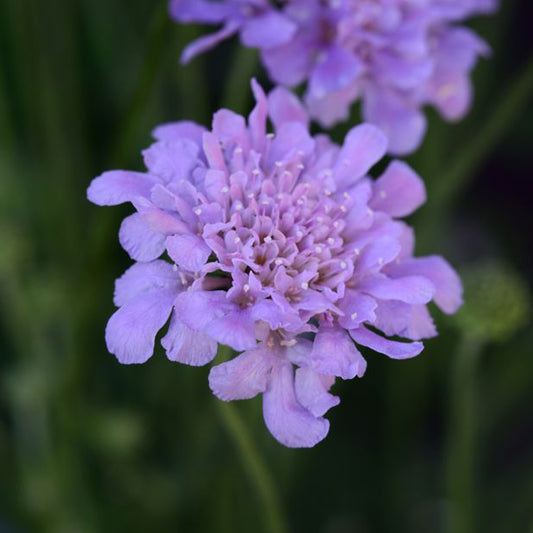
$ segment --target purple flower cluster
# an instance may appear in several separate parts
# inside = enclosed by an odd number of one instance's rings
[[[262,393],[265,423],[276,439],[290,447],[310,447],[325,438],[330,425],[323,415],[340,400],[329,392],[336,378],[349,379],[363,376],[367,364],[357,346],[365,346],[398,360],[418,355],[424,346],[418,341],[437,333],[426,306],[432,299],[445,313],[453,313],[461,304],[461,284],[453,269],[440,256],[413,258],[413,230],[398,218],[408,215],[426,200],[423,182],[404,162],[392,161],[376,181],[368,176],[368,170],[386,154],[386,138],[377,127],[363,124],[352,129],[340,147],[324,135],[310,136],[307,115],[296,97],[280,86],[267,97],[254,81],[252,85],[257,104],[248,119],[224,109],[215,113],[211,131],[189,121],[163,125],[153,131],[157,141],[142,153],[148,172],[110,171],[93,180],[88,190],[89,199],[100,206],[131,202],[137,211],[123,221],[119,234],[121,244],[135,262],[116,282],[114,301],[119,308],[107,324],[106,338],[108,349],[124,364],[144,363],[153,353],[156,334],[170,321],[161,342],[170,360],[201,366],[213,360],[219,343],[243,353],[210,369],[209,386],[221,400],[247,399]],[[396,335],[409,340],[400,342],[385,337]],[[269,118],[274,132],[267,132]]]
[[[260,48],[262,60],[274,82],[291,87],[307,82],[305,100],[312,116],[327,127],[348,117],[351,105],[357,100],[361,100],[363,120],[379,126],[388,137],[390,153],[399,154],[409,153],[418,147],[425,133],[426,120],[421,107],[432,104],[448,120],[459,120],[468,110],[471,99],[470,73],[479,56],[488,54],[488,47],[475,33],[457,24],[474,15],[494,11],[497,0],[287,0],[280,2],[265,0],[170,0],[170,13],[176,21],[224,25],[218,32],[199,39],[187,47],[182,58],[184,62],[238,32],[244,46]]]

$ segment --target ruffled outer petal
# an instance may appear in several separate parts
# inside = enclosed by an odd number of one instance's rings
[[[297,29],[296,24],[286,17],[281,14],[272,11],[260,16],[251,18],[243,25],[240,36],[243,44],[248,47],[257,47],[263,49],[273,48],[284,44],[292,38]]]
[[[161,181],[157,178],[148,174],[119,170],[115,170],[106,172],[93,180],[87,190],[87,197],[91,202],[101,206],[112,206],[131,201],[141,197],[148,198],[153,186]]]
[[[194,272],[200,271],[205,264],[211,252],[211,250],[199,236],[190,234],[169,236],[166,240],[166,247],[169,255],[182,269]]]
[[[319,373],[331,376],[336,376],[346,379],[353,379],[355,376],[362,377],[366,369],[366,362],[354,344],[346,331],[340,328],[322,326],[319,330],[315,337],[312,351],[310,355],[312,369]]]
[[[424,347],[421,342],[399,342],[386,339],[378,335],[363,327],[354,330],[350,330],[350,334],[354,341],[359,344],[365,346],[394,359],[405,359],[414,357],[420,353]]]
[[[147,262],[152,261],[161,256],[165,249],[165,236],[149,229],[138,213],[134,213],[123,220],[119,232],[119,240],[122,246],[132,259],[142,262]]]
[[[271,357],[266,353],[264,348],[260,347],[245,352],[231,360],[216,366],[211,369],[209,376],[209,380],[210,388],[217,397],[225,401],[244,399],[248,399],[266,391],[270,371],[272,364]]]
[[[298,402],[310,412],[314,416],[318,417],[322,416],[331,408],[339,404],[341,400],[336,396],[332,395],[328,391],[334,380],[332,377],[319,374],[308,367],[297,368],[295,375],[295,391]]]
[[[435,293],[433,298],[437,306],[446,313],[451,314],[457,311],[462,304],[462,284],[460,278],[448,262],[439,256],[427,256],[429,257],[413,258],[407,259],[398,264],[393,264],[388,267],[391,276],[399,278],[405,276],[423,276],[432,282],[435,288]]]
[[[384,134],[375,126],[368,124],[365,124],[352,128],[346,137],[338,158],[338,162],[334,169],[334,177],[338,187],[341,190],[347,189],[354,184],[357,180],[365,175],[373,165],[377,163],[385,154],[387,146],[387,140]]]
[[[162,260],[158,260],[147,263],[135,263],[119,278],[115,282],[114,302],[116,306],[122,306],[136,297],[144,293],[160,289],[167,289],[175,291],[175,294],[182,290],[178,272],[174,271],[172,265]]]
[[[365,280],[358,285],[360,290],[377,298],[387,300],[399,300],[411,304],[425,304],[431,301],[435,292],[435,288],[431,282],[427,277],[419,276],[407,276],[396,279],[384,277],[376,277]]]
[[[385,171],[375,182],[373,188],[373,196],[370,203],[372,209],[384,212],[394,217],[403,217],[412,213],[426,201],[426,193],[424,184],[420,177],[405,163],[398,161],[392,161]]]
[[[155,336],[167,321],[172,309],[172,305],[175,295],[174,291],[163,289],[142,294],[127,302],[114,313],[108,322],[105,335],[108,350],[116,356],[121,364],[136,364],[145,362],[153,355]]]
[[[268,101],[269,115],[277,131],[285,122],[297,122],[307,127],[309,122],[308,114],[295,94],[281,86],[277,86],[268,94]]]
[[[165,349],[169,360],[174,361],[193,366],[202,366],[212,361],[216,355],[218,343],[203,333],[192,330],[181,321],[173,314],[167,334],[161,340],[161,344]]]
[[[363,101],[363,116],[365,120],[378,126],[384,133],[389,140],[388,149],[389,153],[396,155],[403,155],[411,153],[419,147],[425,134],[427,125],[425,116],[418,106],[408,101],[398,93],[381,89],[380,87],[372,86],[366,91]]]
[[[329,430],[329,422],[325,419],[315,417],[298,402],[295,394],[293,369],[290,363],[280,362],[273,367],[268,387],[263,396],[263,411],[265,422],[269,430],[278,441],[286,446],[293,448],[312,447],[325,438]]]

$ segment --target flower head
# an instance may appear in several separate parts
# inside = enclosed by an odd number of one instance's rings
[[[360,125],[350,131],[341,147],[326,136],[310,136],[306,113],[295,96],[283,88],[274,89],[267,98],[257,83],[251,82],[257,103],[248,119],[224,109],[215,114],[210,132],[188,121],[160,126],[153,132],[157,141],[143,153],[148,173],[110,171],[95,179],[88,189],[89,199],[100,206],[131,202],[137,211],[123,221],[119,235],[121,244],[136,262],[116,283],[115,302],[119,308],[108,322],[106,337],[108,348],[123,363],[143,363],[152,355],[156,333],[171,319],[162,343],[170,360],[203,366],[214,358],[218,342],[242,354],[210,370],[210,387],[221,400],[245,399],[263,393],[265,422],[272,433],[283,444],[294,447],[312,446],[326,436],[330,424],[322,415],[340,400],[328,391],[337,377],[348,380],[363,375],[367,364],[357,346],[366,346],[398,360],[415,356],[424,348],[419,340],[437,334],[426,306],[431,300],[449,314],[461,305],[461,283],[452,268],[440,257],[413,258],[413,231],[398,218],[409,214],[426,200],[422,180],[405,164],[394,160],[376,181],[367,172],[386,152],[386,138],[376,126]],[[409,342],[389,340],[383,335],[399,335]],[[268,117],[273,125],[273,133],[267,131]]]
[[[274,82],[292,87],[307,81],[305,100],[312,116],[327,127],[348,117],[351,105],[357,100],[361,100],[363,119],[379,126],[389,138],[389,152],[397,154],[409,153],[418,147],[425,133],[426,120],[421,108],[425,105],[435,106],[446,120],[458,120],[468,111],[471,99],[470,73],[478,57],[488,53],[488,47],[475,33],[457,24],[469,17],[494,10],[497,0],[286,0],[277,6],[267,0],[226,0],[215,3],[209,0],[170,0],[170,14],[181,23],[193,21],[211,24],[224,24],[222,29],[189,45],[181,58],[185,61],[214,46],[220,41],[239,31],[243,45],[260,49],[263,62]]]

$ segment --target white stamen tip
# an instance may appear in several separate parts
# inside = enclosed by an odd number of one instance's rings
[[[277,265],[281,265],[283,262],[283,260],[279,258],[275,260],[275,264]]]
[[[304,234],[303,233],[302,231],[298,230],[296,233],[297,238],[302,238]]]
[[[380,257],[378,260],[378,263],[380,266],[383,265],[384,261],[383,258]]]
[[[222,193],[227,193],[229,192],[229,188],[228,186],[224,186],[221,190]]]
[[[335,243],[335,239],[331,237],[330,236],[327,240],[328,244],[333,245]]]
[[[301,284],[301,288],[305,290],[307,290],[309,288],[309,284],[306,282],[302,282]]]
[[[272,241],[272,237],[271,236],[267,236],[264,238],[264,242],[269,243]]]
[[[172,266],[174,272],[177,272],[178,271],[178,267],[177,264],[174,264],[173,267]]]
[[[361,251],[359,251],[361,250],[357,248],[354,250],[354,254],[357,256],[359,256]]]
[[[249,292],[250,289],[250,285],[249,284],[245,284],[243,287],[244,292]]]
[[[358,317],[358,313],[356,312],[355,312],[351,314],[351,319],[354,320]]]
[[[276,161],[275,164],[275,166],[279,168],[283,166],[283,162],[281,161]]]
[[[348,194],[350,193],[345,192],[344,191],[343,196],[345,199],[349,199],[352,197]]]
[[[318,253],[322,253],[322,247],[320,246],[316,246],[315,249],[316,252]]]
[[[347,212],[347,207],[345,205],[341,205],[340,208],[341,211],[345,213]]]
[[[202,212],[203,211],[199,208],[198,208],[194,210],[194,212],[196,215],[200,215]]]
[[[301,163],[300,163],[296,165],[296,168],[302,170],[306,167]]]
[[[236,147],[234,151],[235,154],[241,154],[243,152],[243,148],[239,146],[240,147]]]
[[[340,264],[340,265],[342,269],[346,269],[347,267],[347,263],[344,261],[343,260]]]
[[[235,237],[234,242],[234,243],[238,243],[242,241],[241,240],[239,237]]]
[[[273,133],[267,133],[266,136],[268,139],[273,139],[275,136],[275,134]]]
[[[296,339],[293,339],[289,340],[284,340],[280,341],[280,345],[287,347],[289,347],[293,346],[297,344],[297,340]]]

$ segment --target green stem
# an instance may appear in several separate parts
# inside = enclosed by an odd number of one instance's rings
[[[258,63],[258,54],[256,50],[246,48],[241,46],[236,51],[233,58],[233,62],[230,68],[222,99],[222,106],[238,113],[246,113],[244,106],[251,96],[250,85],[250,80],[257,71]]]
[[[265,530],[271,533],[285,533],[289,531],[272,478],[268,469],[255,446],[244,422],[233,404],[217,400],[217,407],[226,429],[237,447],[244,469],[249,477],[251,482],[254,486],[263,508],[263,515],[265,519]],[[219,354],[224,359],[228,358],[230,351],[227,347],[220,347]]]
[[[446,216],[447,210],[459,194],[475,176],[475,171],[514,123],[518,115],[524,108],[526,102],[533,96],[533,58],[531,58],[520,74],[503,92],[498,101],[499,103],[485,121],[476,126],[469,139],[459,151],[457,156],[445,168],[443,172],[433,180],[428,192],[430,202],[421,217],[420,223],[419,242],[421,250],[430,249],[433,240],[438,239],[439,230],[444,226],[443,220]]]
[[[491,150],[502,138],[512,125],[520,112],[524,109],[524,104],[533,96],[533,57],[520,74],[504,92],[499,100],[499,104],[489,116],[485,123],[476,128],[477,134],[473,135],[468,143],[461,149],[457,158],[451,164],[440,180],[435,183],[433,193],[436,197],[433,205],[439,204],[450,203],[469,178],[473,176],[475,170]]]
[[[452,507],[449,526],[449,533],[474,533],[476,526],[476,456],[479,415],[478,407],[479,397],[477,374],[479,359],[485,344],[477,337],[464,332],[457,351],[452,378],[451,390],[449,452],[448,461],[448,494]]]

